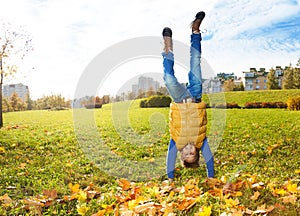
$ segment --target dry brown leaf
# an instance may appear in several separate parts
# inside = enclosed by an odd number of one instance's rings
[[[236,181],[238,182],[232,183],[228,183],[223,186],[223,193],[226,194],[236,192],[241,190],[245,184],[245,181],[241,180]]]
[[[93,216],[104,216],[106,212],[106,210],[99,210],[98,212],[92,215]]]
[[[253,193],[255,194],[251,196],[250,199],[254,201],[257,200],[260,195],[261,194],[257,191]]]
[[[231,211],[231,216],[243,216],[243,211],[241,210],[236,209],[232,208]]]
[[[269,206],[266,210],[268,213],[274,210],[275,208],[273,205],[271,206]]]
[[[153,202],[148,202],[150,203],[144,203],[146,204],[139,205],[133,208],[134,212],[138,214],[145,213],[153,212],[153,209],[156,213],[156,211],[161,209],[163,207],[159,204],[157,204]]]
[[[178,209],[182,211],[185,210],[187,211],[188,210],[194,206],[196,202],[196,198],[189,198],[188,196],[188,198],[178,201],[178,203],[174,203],[174,204]]]
[[[247,208],[246,207],[245,214],[247,214],[252,215],[253,213],[253,211]]]
[[[273,150],[279,147],[281,145],[277,144],[275,144],[271,146],[268,146],[268,151],[267,151],[269,155],[273,152]]]
[[[101,193],[97,191],[87,191],[87,199],[91,200],[92,199],[99,195]]]
[[[274,210],[275,207],[273,206],[269,206],[267,209],[266,204],[264,204],[262,205],[258,207],[257,206],[257,210],[253,211],[253,214],[264,214],[269,213]]]
[[[170,216],[174,215],[173,208],[173,204],[171,203],[167,204],[161,209],[161,212],[163,212],[163,216]]]
[[[122,194],[116,194],[115,197],[119,203],[122,203],[127,201],[132,199],[131,198],[130,195],[125,196]]]
[[[131,187],[131,183],[126,179],[119,179],[118,182],[119,186],[121,186],[123,191],[124,189],[125,191],[130,189]]]
[[[207,193],[213,196],[216,196],[221,198],[222,196],[223,198],[223,193],[222,189],[214,188],[214,189],[207,191]]]
[[[53,190],[43,190],[43,195],[47,197],[48,198],[52,199],[56,199],[57,197],[57,192],[54,188]]]
[[[0,196],[0,202],[3,202],[4,204],[8,204],[12,203],[13,200],[7,195],[9,194],[5,194],[2,196]]]
[[[206,179],[206,183],[210,188],[214,188],[221,185],[222,183],[222,181],[216,178],[208,178]]]
[[[130,210],[122,210],[124,211],[120,211],[120,216],[134,216],[134,212]]]
[[[287,196],[281,197],[280,200],[284,203],[288,203],[295,204],[297,200],[297,197],[293,195],[289,195]]]

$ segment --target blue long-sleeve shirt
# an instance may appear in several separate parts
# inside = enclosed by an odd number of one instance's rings
[[[170,141],[167,156],[167,162],[166,160],[167,168],[167,174],[168,178],[172,179],[174,178],[175,170],[175,166],[177,155],[178,149],[177,149],[175,141],[172,139],[170,139]],[[206,164],[207,172],[207,176],[213,178],[214,176],[214,159],[211,151],[209,146],[207,138],[205,138],[203,142],[203,144],[200,149],[205,160]]]

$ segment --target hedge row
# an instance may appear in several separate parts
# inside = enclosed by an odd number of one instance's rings
[[[300,110],[300,95],[299,95],[295,97],[293,97],[288,99],[287,104],[288,109],[291,110]]]
[[[98,103],[94,104],[91,104],[85,105],[85,108],[90,109],[97,109],[102,108],[102,104]]]
[[[212,104],[212,106],[208,106],[207,104],[207,108],[213,108],[228,109],[233,109],[231,108],[241,109],[241,107],[236,103],[228,103],[224,104],[219,104],[215,105],[217,104]]]
[[[248,109],[255,108],[280,108],[284,109],[287,108],[287,104],[283,102],[247,102],[244,107]]]
[[[159,107],[169,107],[172,100],[169,96],[152,96],[146,99],[142,100],[141,99],[140,106],[142,108]]]
[[[282,102],[249,102],[245,103],[244,107],[239,106],[237,103],[215,104],[210,105],[212,106],[207,106],[207,108],[211,108],[230,109],[239,109],[244,108],[249,109],[256,108],[277,108],[284,109],[288,108],[290,110],[300,110],[300,96],[296,96],[298,97],[291,98],[286,102],[288,103]],[[169,96],[152,96],[146,99],[142,100],[141,99],[140,106],[141,108],[160,107],[169,107],[172,100]]]

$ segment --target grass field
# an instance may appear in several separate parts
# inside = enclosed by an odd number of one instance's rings
[[[294,97],[295,96],[300,95],[300,90],[298,89],[293,89],[289,90],[270,90],[248,91],[245,92],[243,91],[225,92],[217,93],[206,95],[203,96],[204,101],[207,103],[211,104],[215,103],[216,105],[224,103],[225,101],[228,103],[236,103],[242,107],[244,107],[245,103],[248,102],[286,102],[290,97]]]
[[[108,215],[137,212],[146,215],[152,212],[179,215],[230,215],[297,215],[300,207],[300,112],[277,109],[240,109],[224,110],[208,109],[209,125],[208,135],[215,159],[216,179],[207,179],[204,162],[197,170],[183,169],[178,164],[175,181],[171,184],[165,182],[165,158],[169,140],[168,125],[168,116],[169,108],[140,109],[136,100],[133,102],[104,105],[102,109],[95,110],[78,110],[77,114],[70,111],[32,111],[9,113],[4,114],[5,125],[0,131],[0,215]],[[226,93],[226,101],[243,104],[245,100],[262,101],[262,98],[258,98],[248,93]],[[285,91],[277,91],[267,96],[274,101],[284,101],[289,97]],[[299,91],[290,91],[290,94],[299,94]],[[87,116],[92,118],[86,122]]]

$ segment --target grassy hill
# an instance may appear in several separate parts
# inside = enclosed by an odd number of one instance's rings
[[[241,106],[243,106],[247,102],[285,102],[287,101],[289,97],[294,97],[292,96],[300,95],[300,89],[292,89],[290,90],[270,90],[250,91],[246,91],[228,92],[224,92],[209,94],[204,94],[203,96],[203,100],[211,105],[214,104],[220,104],[225,103],[225,101],[228,103],[236,103]]]

